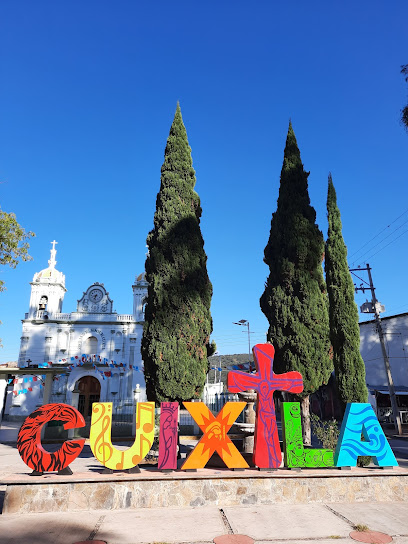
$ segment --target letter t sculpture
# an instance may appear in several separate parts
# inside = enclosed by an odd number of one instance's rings
[[[256,344],[253,349],[254,358],[258,373],[253,374],[237,371],[231,371],[228,375],[228,388],[230,392],[235,393],[252,389],[257,390],[256,419],[253,462],[259,468],[280,468],[282,457],[277,428],[273,392],[277,390],[298,393],[303,390],[303,379],[299,372],[293,371],[278,375],[273,372],[274,347],[270,344]]]

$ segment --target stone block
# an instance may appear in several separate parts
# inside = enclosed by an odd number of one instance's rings
[[[115,510],[193,506],[230,506],[247,504],[264,504],[353,503],[370,502],[377,503],[404,502],[408,494],[408,471],[397,475],[356,475],[325,477],[303,475],[289,478],[246,475],[225,477],[225,474],[211,478],[198,476],[191,478],[184,478],[176,474],[174,479],[163,477],[140,479],[138,474],[132,479],[123,480],[111,478],[107,481],[60,483],[45,480],[46,483],[8,484],[6,491],[3,510],[4,514],[60,511],[103,510]]]

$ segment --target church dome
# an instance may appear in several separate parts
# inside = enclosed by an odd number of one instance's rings
[[[38,281],[61,282],[61,279],[64,278],[64,274],[63,274],[54,268],[49,267],[47,268],[42,270],[34,275],[33,281]]]
[[[34,275],[33,281],[36,282],[59,283],[65,285],[65,277],[63,273],[59,271],[55,268],[56,262],[55,258],[56,254],[55,244],[58,242],[52,242],[53,246],[51,250],[51,257],[48,262],[49,266]]]
[[[137,283],[138,282],[142,282],[140,281],[146,282],[146,275],[144,271],[143,273],[139,274],[136,278]]]

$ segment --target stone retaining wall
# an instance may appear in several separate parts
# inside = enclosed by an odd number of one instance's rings
[[[104,509],[108,510],[190,506],[195,507],[214,505],[220,506],[285,503],[290,504],[309,503],[399,502],[406,501],[408,496],[408,473],[403,475],[314,477],[300,476],[288,478],[260,477],[209,478],[137,480],[137,478],[125,481],[89,482],[21,484],[8,484],[4,501],[3,514]]]

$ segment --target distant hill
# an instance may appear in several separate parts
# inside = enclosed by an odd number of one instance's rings
[[[216,373],[216,381],[219,381],[219,371],[211,368],[213,367],[222,368],[221,379],[225,385],[227,381],[228,367],[235,365],[246,363],[249,361],[253,362],[253,356],[251,352],[251,357],[247,354],[218,355],[210,357],[208,359],[210,366],[210,370],[208,376],[208,380],[210,383],[214,383],[214,376]]]
[[[10,362],[6,362],[0,363],[0,366],[4,368],[4,367],[9,368],[18,368],[18,362],[16,361],[8,361]]]

